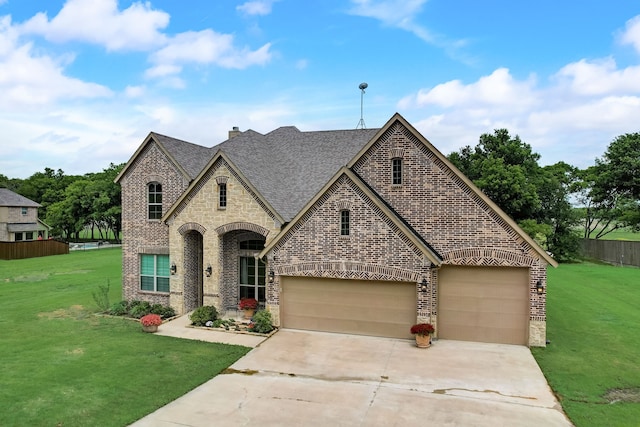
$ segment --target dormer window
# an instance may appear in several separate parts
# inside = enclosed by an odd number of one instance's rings
[[[153,220],[157,220],[162,218],[162,185],[159,183],[150,183],[148,186],[148,219]]]
[[[391,160],[392,172],[392,184],[395,185],[401,185],[402,183],[402,158],[400,158],[396,157]]]
[[[350,211],[348,210],[341,210],[340,213],[340,235],[343,236],[349,236],[350,234]]]

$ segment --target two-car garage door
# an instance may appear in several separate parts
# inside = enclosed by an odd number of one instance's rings
[[[439,271],[438,302],[438,326],[439,338],[457,340],[528,345],[529,293],[529,270],[524,268],[444,266]]]
[[[411,338],[410,328],[416,321],[416,284],[404,282],[370,281],[298,277],[281,277],[281,325],[286,328],[357,334],[401,338]]]

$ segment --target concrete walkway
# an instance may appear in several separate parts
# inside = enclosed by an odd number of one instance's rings
[[[267,426],[426,426],[474,426],[571,427],[528,348],[520,346],[451,341],[438,341],[430,349],[418,349],[413,341],[361,336],[289,330],[284,329],[264,341],[224,372],[178,399],[134,423],[134,427],[189,427],[254,425]]]
[[[267,337],[241,333],[226,332],[190,327],[191,323],[188,314],[172,320],[159,326],[157,335],[169,336],[179,338],[227,344],[232,344],[255,348],[267,338]]]

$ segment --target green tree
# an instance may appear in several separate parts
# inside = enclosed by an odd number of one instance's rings
[[[640,133],[627,133],[616,138],[612,141],[601,159],[596,159],[596,169],[600,177],[597,184],[604,186],[610,191],[620,196],[626,197],[633,200],[640,200]]]
[[[541,203],[537,193],[537,185],[541,172],[538,164],[539,154],[532,152],[531,146],[521,141],[518,136],[511,137],[507,129],[496,129],[493,134],[482,134],[477,145],[473,148],[467,146],[449,155],[449,159],[488,196],[510,216],[517,221],[534,218],[540,209]]]

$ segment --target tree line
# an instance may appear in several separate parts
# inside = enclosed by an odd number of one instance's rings
[[[112,165],[98,173],[88,173],[84,175],[66,175],[60,168],[56,171],[50,168],[45,168],[44,172],[37,172],[26,179],[12,179],[0,174],[0,187],[5,187],[42,205],[39,211],[39,218],[52,228],[52,235],[69,240],[79,239],[81,232],[86,229],[90,229],[92,239],[107,240],[111,231],[117,242],[121,231],[121,192],[120,185],[113,181],[126,164]]]
[[[496,129],[493,134],[482,134],[476,147],[467,146],[447,156],[452,162],[531,236],[559,261],[575,259],[578,255],[580,238],[600,238],[617,229],[624,228],[640,231],[640,133],[630,133],[619,136],[610,143],[602,157],[595,159],[595,165],[580,169],[563,162],[541,167],[539,163],[540,155],[532,151],[531,146],[522,141],[518,136],[512,137],[506,129]]]
[[[560,262],[577,258],[580,238],[600,238],[617,229],[625,227],[640,232],[640,133],[630,133],[619,136],[610,143],[602,157],[595,159],[595,164],[582,170],[564,162],[542,167],[539,163],[540,155],[517,136],[510,136],[508,129],[497,129],[491,134],[482,134],[477,145],[464,147],[448,156],[453,163],[533,238]],[[120,186],[112,182],[125,164],[113,165],[99,173],[89,173],[82,176],[65,175],[63,171],[46,168],[26,179],[10,179],[0,173],[0,187],[6,187],[42,205],[40,215],[56,235],[69,239],[78,238],[82,230],[90,228],[93,239],[96,233],[104,240],[110,230],[118,239],[121,229],[121,213]]]

